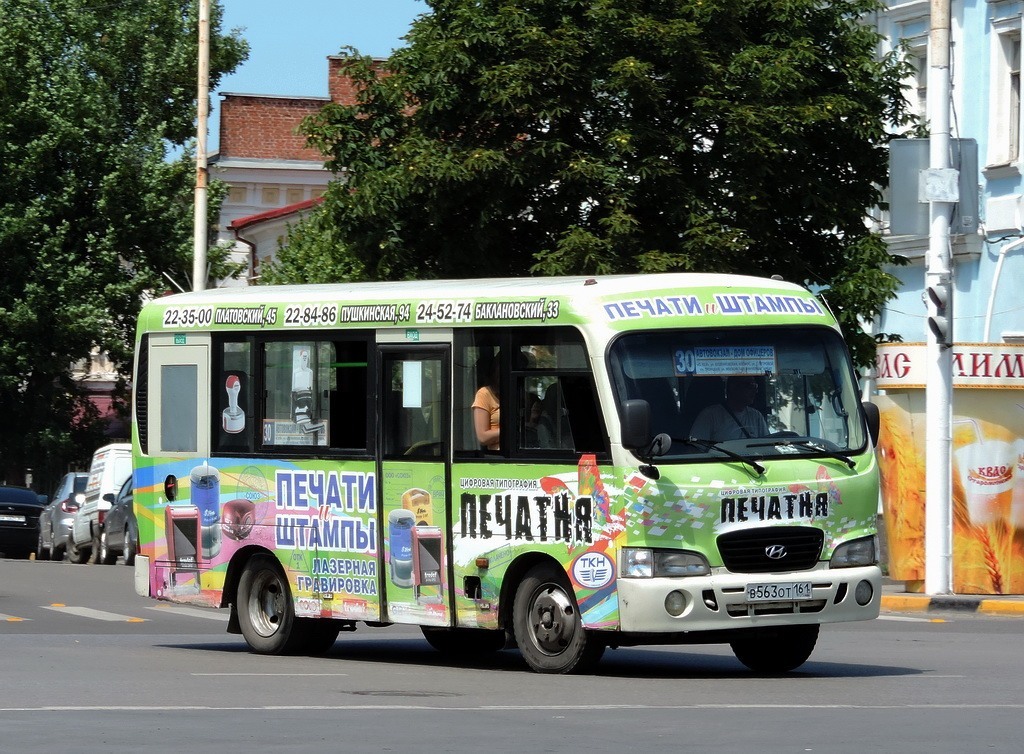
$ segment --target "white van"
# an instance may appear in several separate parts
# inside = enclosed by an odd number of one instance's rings
[[[132,456],[130,443],[118,443],[101,447],[93,455],[85,492],[85,501],[76,514],[68,537],[67,552],[69,561],[73,563],[83,563],[97,550],[103,521],[106,513],[111,507],[114,496],[132,473]]]

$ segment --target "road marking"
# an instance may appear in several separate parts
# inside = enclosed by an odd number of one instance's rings
[[[238,675],[251,675],[260,678],[323,678],[348,677],[348,673],[190,673],[187,675],[204,676],[217,676],[215,677]]]
[[[70,614],[82,617],[111,622],[147,622],[147,619],[88,608],[83,607],[55,606],[40,606],[45,609],[52,610],[56,612]]]
[[[907,616],[899,616],[891,615],[889,616],[879,616],[876,620],[883,621],[906,622],[941,623],[945,623],[945,619],[926,618]]]
[[[216,612],[212,609],[181,607],[150,606],[147,609],[161,612],[166,614],[169,613],[179,615],[184,615],[223,622],[227,622],[229,617],[226,613]]]
[[[149,706],[49,706],[0,708],[0,713],[9,712],[168,712],[281,711],[394,711],[464,712],[471,711],[503,712],[636,710],[641,711],[712,710],[829,710],[833,709],[902,711],[909,710],[1019,710],[1024,709],[1024,704],[1001,703],[997,704],[834,704],[826,705],[758,704],[724,704],[661,705],[527,705],[517,706],[495,705],[463,706],[441,706],[417,704],[349,705],[330,705],[192,706],[159,705]]]

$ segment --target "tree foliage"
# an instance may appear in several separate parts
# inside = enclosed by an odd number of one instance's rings
[[[862,359],[874,349],[856,319],[874,317],[898,283],[880,269],[894,259],[864,225],[865,210],[878,204],[887,177],[886,124],[908,124],[900,82],[906,71],[897,57],[876,58],[877,33],[863,21],[880,6],[873,0],[427,0],[432,12],[419,17],[386,67],[347,48],[343,68],[362,88],[357,105],[330,104],[305,124],[306,133],[344,180],[333,183],[319,212],[293,232],[267,280],[388,279],[540,274],[723,271],[782,276],[823,290]]]
[[[167,288],[166,275],[187,283],[191,264],[197,59],[197,8],[194,0],[0,0],[0,231],[0,251],[5,273],[0,281],[0,457],[7,480],[20,483],[22,469],[33,466],[39,478],[59,472],[63,462],[86,459],[99,441],[95,410],[70,375],[72,363],[87,357],[96,345],[122,370],[129,365],[135,322],[143,292]],[[219,32],[220,8],[215,4],[211,20],[211,82],[234,69],[247,56],[247,45],[236,35]]]

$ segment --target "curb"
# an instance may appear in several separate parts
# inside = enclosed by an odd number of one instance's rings
[[[1024,600],[1013,600],[957,595],[930,596],[926,595],[891,594],[881,596],[881,610],[888,612],[920,612],[943,611],[978,613],[996,615],[1011,615],[1024,616]]]

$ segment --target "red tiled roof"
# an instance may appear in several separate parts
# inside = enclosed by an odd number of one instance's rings
[[[239,231],[250,226],[263,222],[276,219],[307,210],[323,201],[322,196],[311,199],[239,218],[230,222],[229,229]]]

